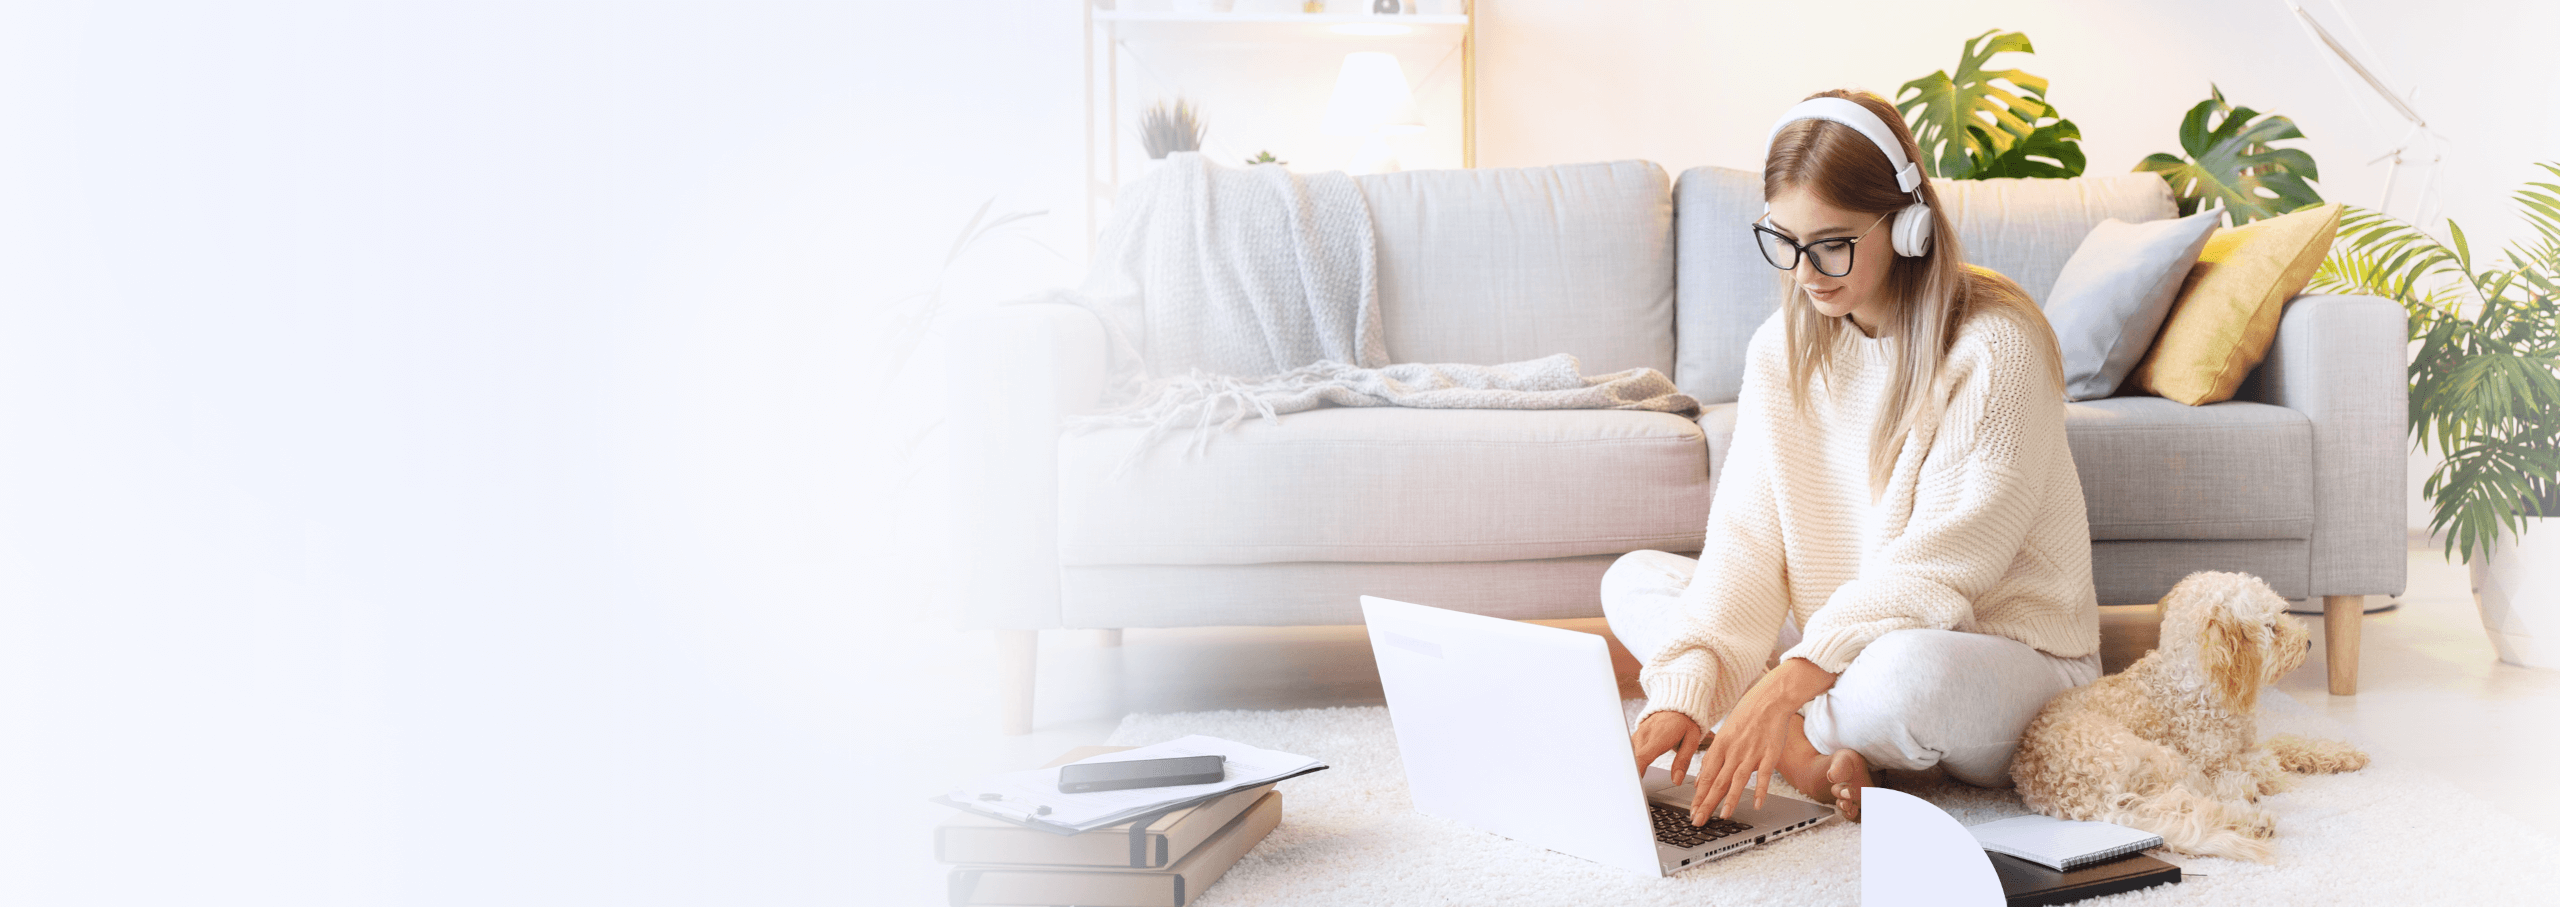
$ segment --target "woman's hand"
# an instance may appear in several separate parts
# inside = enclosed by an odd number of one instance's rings
[[[1790,658],[1758,680],[1723,721],[1720,733],[1714,735],[1699,770],[1691,821],[1702,825],[1710,813],[1730,818],[1757,772],[1760,782],[1753,803],[1755,809],[1765,804],[1768,789],[1778,772],[1779,761],[1792,736],[1802,734],[1790,720],[1805,703],[1830,688],[1837,677],[1803,658]]]
[[[1702,731],[1690,718],[1680,712],[1662,711],[1646,716],[1632,735],[1632,742],[1636,757],[1636,766],[1640,779],[1646,767],[1665,752],[1678,751],[1671,771],[1672,785],[1676,787],[1686,775],[1693,756],[1703,741],[1712,740],[1713,736]]]

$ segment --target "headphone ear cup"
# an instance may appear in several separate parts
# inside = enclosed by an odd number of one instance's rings
[[[1930,245],[1934,218],[1928,205],[1924,203],[1914,203],[1896,214],[1892,228],[1892,243],[1896,252],[1905,257],[1919,257],[1926,254]]]

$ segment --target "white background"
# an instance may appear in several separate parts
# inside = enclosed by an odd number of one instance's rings
[[[236,3],[0,3],[0,902],[34,904],[864,903],[865,882],[849,861],[875,798],[928,794],[863,772],[867,754],[913,744],[890,734],[915,640],[949,625],[936,571],[967,570],[969,530],[944,518],[936,344],[890,375],[926,289],[957,308],[1075,280],[1082,252],[1079,9],[1071,2]],[[2362,164],[2398,133],[2336,80],[2275,2],[1728,4],[1487,0],[1480,38],[1480,165],[1628,158],[1750,168],[1768,117],[1805,93],[1842,84],[1884,90],[1955,61],[1958,42],[1993,26],[2029,31],[2040,53],[2011,63],[2054,80],[2053,99],[2087,131],[2092,173],[2173,148],[2176,119],[2216,81],[2233,100],[2301,122],[2334,200],[2377,202],[2381,171]],[[2453,144],[2445,208],[2482,242],[2514,236],[2505,194],[2560,147],[2544,49],[2555,15],[2518,2],[2350,7]],[[969,250],[947,279],[939,267],[972,211],[1048,211]]]

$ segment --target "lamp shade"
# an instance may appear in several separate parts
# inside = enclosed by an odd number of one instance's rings
[[[1346,136],[1368,136],[1386,133],[1422,132],[1423,124],[1399,62],[1392,54],[1381,52],[1355,52],[1346,55],[1321,127],[1326,134]]]

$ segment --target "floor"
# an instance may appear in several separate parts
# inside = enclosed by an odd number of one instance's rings
[[[1126,713],[1223,709],[1277,709],[1383,703],[1365,635],[1356,627],[1126,630],[1116,646],[1102,631],[1051,631],[1042,636],[1036,731],[1012,738],[995,733],[993,675],[958,671],[937,645],[904,645],[901,656],[939,682],[916,688],[948,691],[911,699],[904,773],[941,786],[978,773],[1034,766],[1073,746],[1102,742]],[[2560,671],[2516,667],[2498,662],[2478,623],[2465,568],[2446,562],[2439,548],[2419,540],[2409,550],[2410,584],[2395,609],[2365,616],[2359,694],[2331,697],[2326,690],[2326,653],[2317,617],[2308,618],[2315,644],[2304,666],[2278,683],[2280,689],[2341,723],[2378,758],[2431,770],[2538,828],[2560,837],[2560,788],[2519,767],[2542,765],[2541,755],[2560,748]],[[2112,671],[2146,651],[2157,630],[2153,608],[2106,608],[2102,657]],[[915,835],[940,815],[911,788],[895,807]],[[920,886],[942,878],[927,854],[924,866],[902,859],[898,875]],[[979,652],[976,638],[948,631],[932,634],[941,644]],[[1605,635],[1605,623],[1595,618],[1553,624]],[[1632,697],[1634,662],[1619,650],[1623,689]],[[887,849],[912,855],[915,838],[901,832]]]

